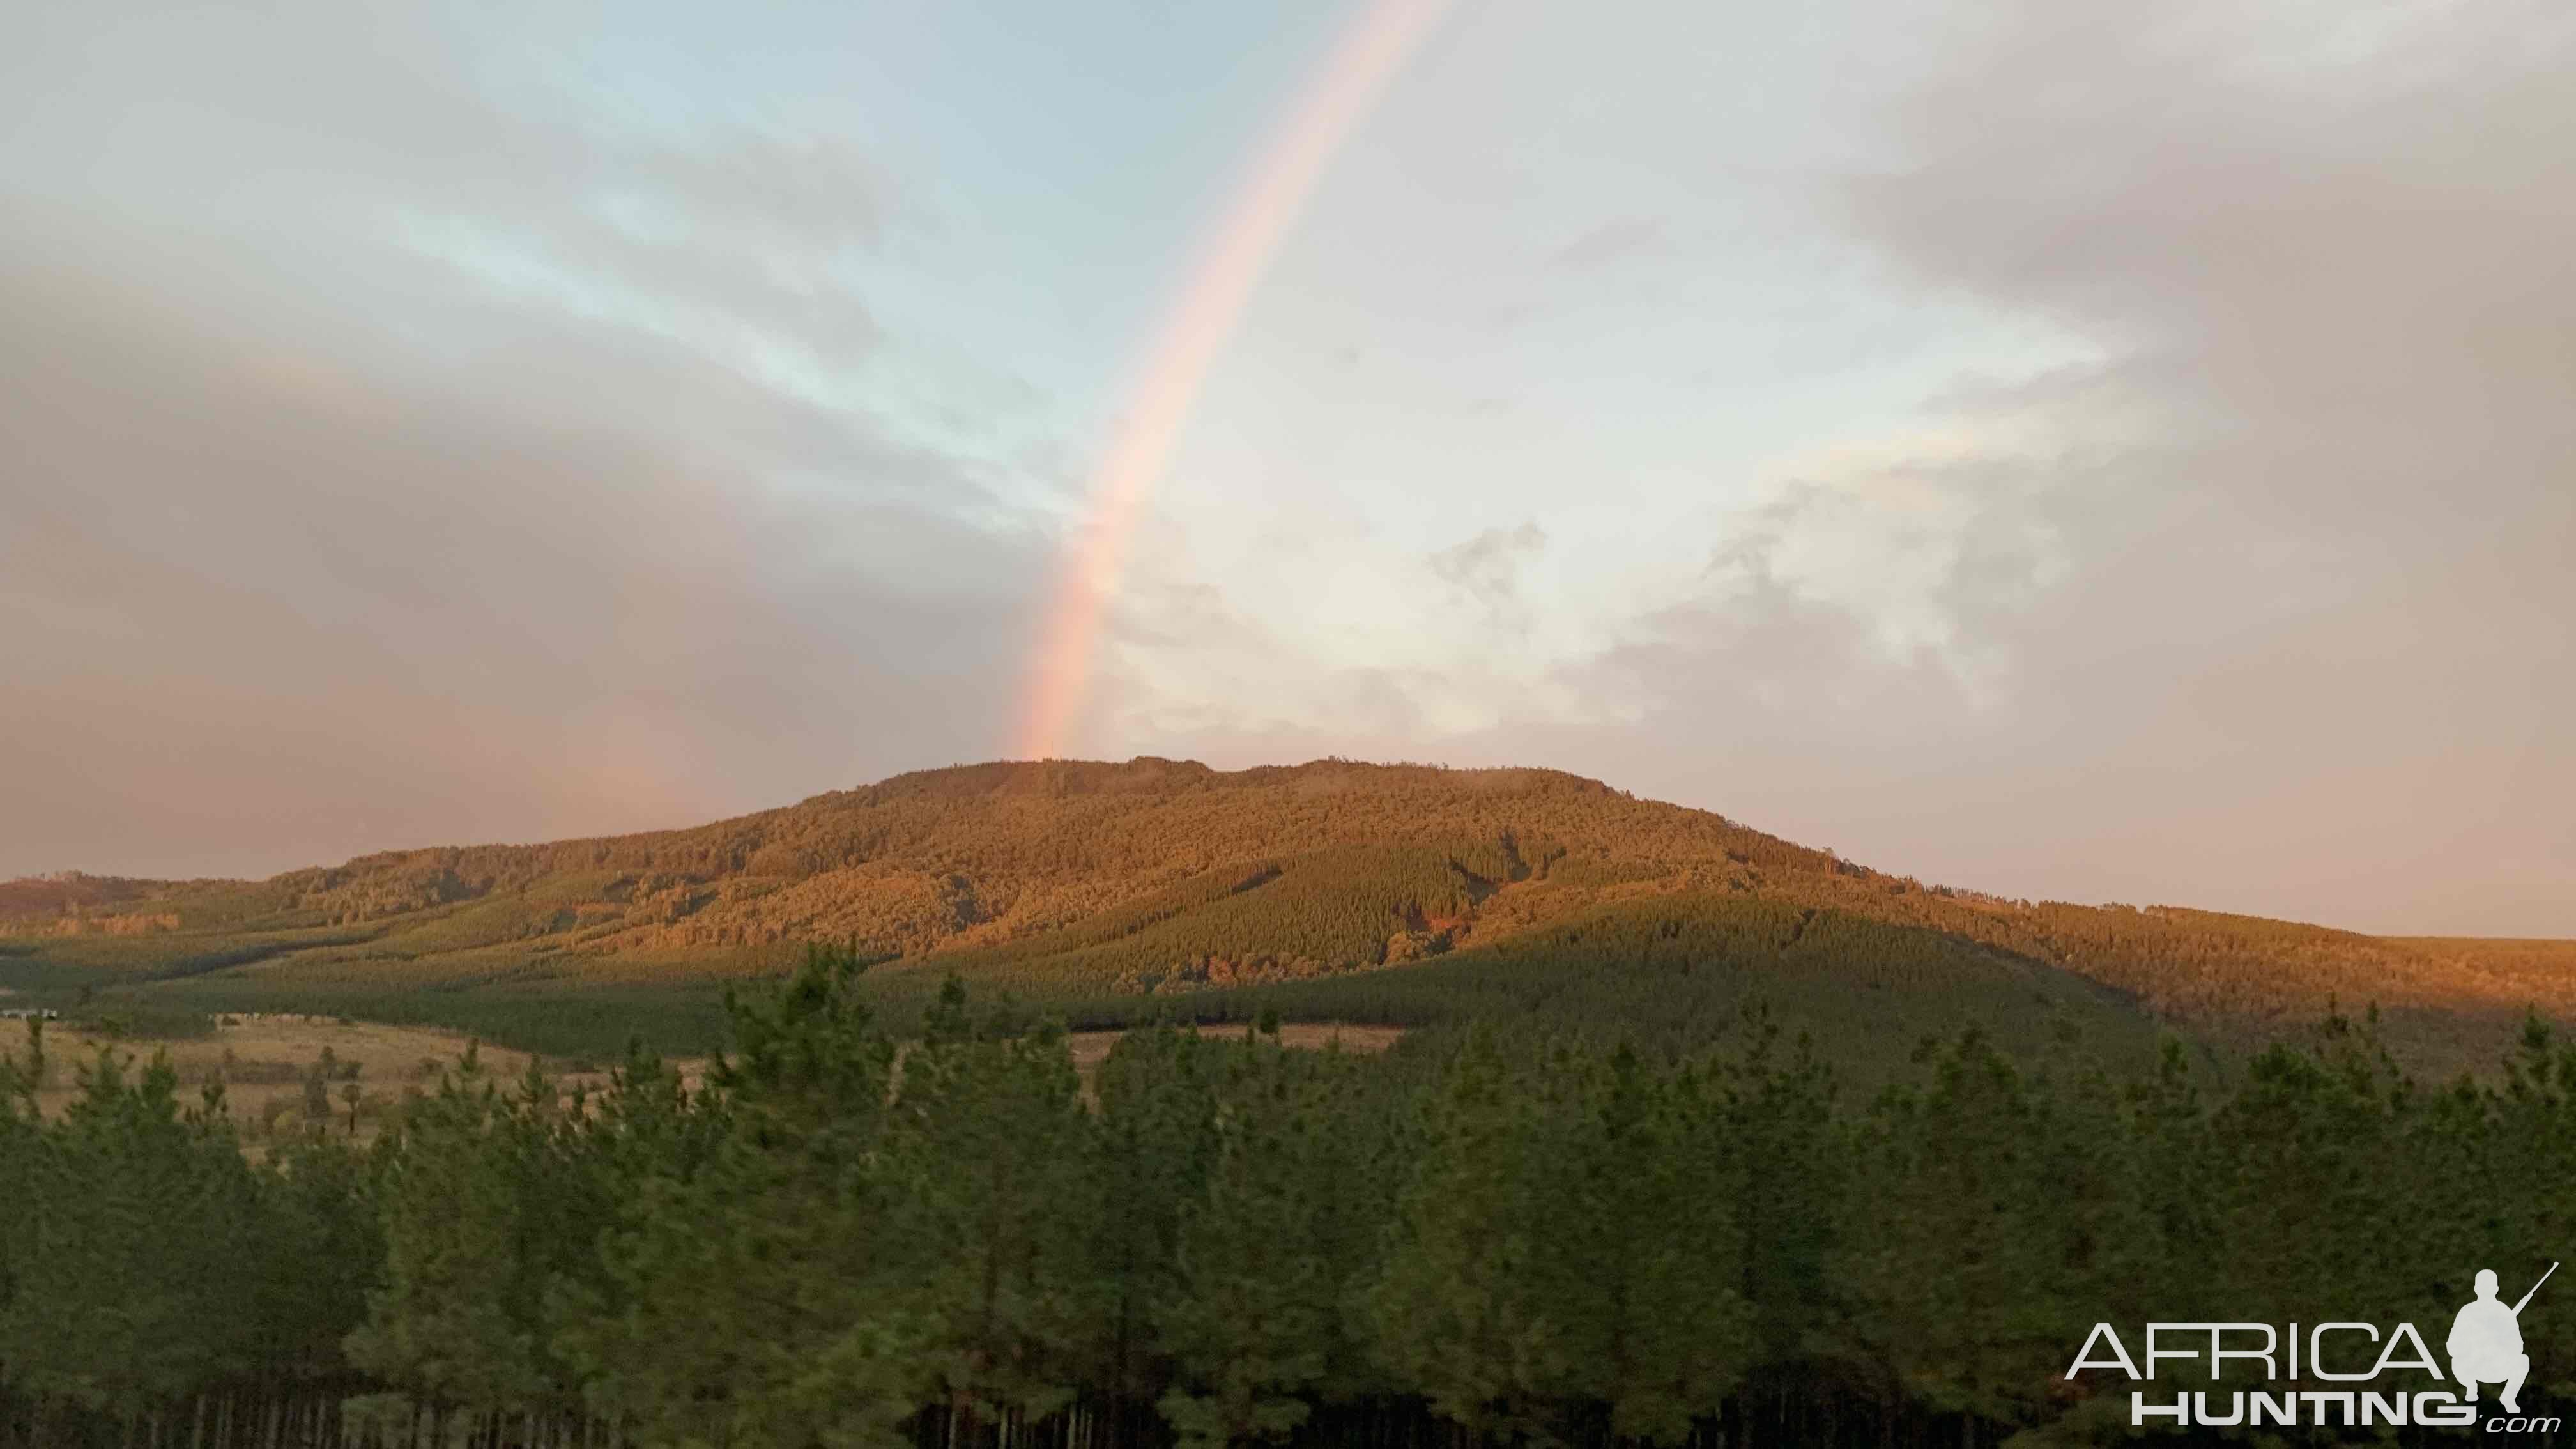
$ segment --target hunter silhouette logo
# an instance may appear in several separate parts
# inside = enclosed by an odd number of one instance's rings
[[[2508,1414],[2519,1414],[2517,1397],[2531,1366],[2522,1345],[2518,1315],[2559,1264],[2553,1262],[2537,1283],[2509,1308],[2497,1300],[2498,1276],[2493,1270],[2481,1269],[2475,1279],[2476,1298],[2458,1311],[2446,1345],[2464,1400],[2475,1403],[2479,1382],[2503,1383],[2500,1402]]]
[[[2503,1416],[2485,1420],[2485,1432],[2557,1432],[2559,1418],[2523,1416],[2518,1397],[2532,1366],[2521,1333],[2521,1314],[2559,1265],[2555,1262],[2510,1306],[2499,1299],[2499,1274],[2483,1268],[2474,1275],[2475,1297],[2456,1312],[2445,1345],[2449,1375],[2414,1324],[2400,1321],[2385,1331],[2373,1323],[2346,1320],[2281,1326],[2251,1322],[2148,1323],[2144,1335],[2143,1373],[2112,1325],[2097,1322],[2064,1377],[2072,1382],[2085,1370],[2117,1370],[2133,1381],[2153,1381],[2163,1360],[2192,1360],[2213,1387],[2229,1377],[2260,1379],[2266,1388],[2175,1392],[2169,1399],[2140,1388],[2130,1394],[2130,1426],[2219,1427],[2470,1427],[2479,1425],[2478,1388],[2497,1384]],[[2334,1385],[2320,1390],[2298,1387],[2302,1381]]]

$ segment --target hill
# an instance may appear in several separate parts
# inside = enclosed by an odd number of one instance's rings
[[[386,853],[258,881],[147,882],[75,875],[0,885],[0,983],[31,991],[124,986],[196,1000],[294,1005],[437,993],[451,1021],[473,1000],[584,997],[594,1018],[731,977],[767,974],[803,940],[845,938],[885,960],[881,990],[917,994],[948,971],[1106,1021],[1169,1005],[1195,1015],[1241,1015],[1263,1000],[1334,1018],[1423,1022],[1479,1007],[1702,1031],[1758,998],[1834,1030],[1938,1029],[1978,1020],[2032,1037],[2142,1023],[2220,1039],[2255,1037],[2368,1003],[2386,1012],[2393,1035],[2422,1049],[2484,1058],[2528,1009],[2576,1019],[2576,943],[2393,939],[2179,907],[2032,903],[1934,887],[1807,849],[1712,813],[1639,799],[1597,781],[1540,769],[1461,770],[1337,761],[1221,773],[1196,762],[1141,758],[1126,762],[1003,762],[920,772],[695,829],[537,845],[456,847]]]

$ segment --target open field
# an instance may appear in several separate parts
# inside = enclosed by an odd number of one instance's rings
[[[228,1112],[254,1146],[314,1130],[369,1142],[409,1094],[429,1091],[473,1049],[484,1073],[507,1084],[536,1067],[562,1091],[602,1089],[610,1080],[604,1065],[585,1058],[556,1058],[481,1042],[455,1031],[283,1013],[220,1016],[210,1035],[164,1041],[133,1041],[50,1022],[43,1038],[47,1070],[36,1100],[40,1114],[55,1118],[81,1094],[80,1080],[104,1048],[126,1063],[129,1078],[157,1056],[166,1056],[188,1101],[209,1083],[222,1082]],[[1286,1024],[1279,1037],[1287,1047],[1374,1055],[1387,1050],[1405,1035],[1403,1028],[1336,1022]],[[1125,1031],[1101,1030],[1068,1033],[1066,1046],[1086,1088]],[[689,1056],[672,1061],[683,1080],[694,1086],[703,1076],[706,1060]],[[1213,1025],[1201,1034],[1239,1042],[1251,1031],[1248,1025]],[[314,1114],[307,1083],[322,1074],[328,1113]],[[25,1042],[11,1029],[0,1041],[23,1061]],[[348,1092],[357,1089],[354,1114]]]
[[[1279,1034],[1280,1043],[1292,1049],[1323,1051],[1335,1048],[1354,1055],[1374,1056],[1389,1050],[1406,1034],[1403,1028],[1336,1022],[1284,1023]],[[1093,1098],[1098,1071],[1125,1032],[1119,1029],[1069,1032],[1065,1041],[1073,1064],[1081,1080],[1086,1101]],[[1215,1024],[1197,1029],[1203,1037],[1232,1041],[1244,1041],[1253,1029],[1247,1024]]]
[[[569,1070],[589,1062],[571,1063],[484,1043],[450,1031],[293,1015],[251,1015],[219,1017],[211,1035],[162,1041],[121,1039],[52,1022],[44,1033],[45,1083],[36,1096],[39,1110],[50,1118],[80,1096],[80,1078],[104,1049],[128,1063],[128,1079],[158,1055],[168,1058],[188,1101],[209,1084],[222,1082],[228,1111],[254,1143],[319,1126],[337,1136],[353,1133],[351,1089],[355,1089],[354,1134],[368,1140],[407,1093],[433,1090],[443,1069],[451,1069],[474,1047],[484,1070],[503,1080],[519,1078],[535,1063],[563,1087],[605,1085],[605,1070]],[[308,1096],[318,1071],[327,1113],[309,1112]],[[13,1031],[4,1039],[10,1052],[24,1059],[25,1040]]]
[[[1337,1045],[1344,1051],[1361,1055],[1375,1055],[1390,1048],[1405,1035],[1403,1028],[1336,1022],[1288,1023],[1280,1031],[1281,1044],[1293,1048],[1324,1050]],[[1070,1032],[1067,1041],[1076,1069],[1088,1076],[1105,1060],[1124,1031]],[[1201,1029],[1202,1036],[1240,1042],[1252,1030],[1248,1025],[1214,1025]]]

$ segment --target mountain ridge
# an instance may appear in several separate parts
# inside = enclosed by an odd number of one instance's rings
[[[1812,962],[1835,979],[1867,979],[1876,960],[1974,972],[1976,960],[2023,962],[2118,992],[2161,1021],[2246,1032],[2369,1004],[2399,1012],[2576,1018],[2576,943],[2391,938],[2186,907],[2035,902],[1923,884],[1776,837],[1715,812],[1641,799],[1597,779],[1529,766],[1470,769],[1329,759],[1224,772],[1195,761],[1141,757],[1126,761],[996,761],[919,771],[692,828],[562,841],[392,850],[252,881],[149,882],[77,874],[0,884],[0,941],[14,957],[124,980],[610,983],[762,974],[804,940],[853,940],[899,976],[945,969],[1042,994],[1163,995],[1350,976],[1452,957],[1521,971],[1539,942],[1621,963],[1691,946],[1715,959]],[[1803,934],[1820,919],[1843,954],[1821,957]]]

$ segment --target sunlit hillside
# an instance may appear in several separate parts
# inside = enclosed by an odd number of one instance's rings
[[[2027,1011],[2142,1017],[2207,1034],[2258,1034],[2376,1005],[2399,1036],[2493,1038],[2529,1009],[2576,1017],[2576,945],[2388,938],[2185,908],[2041,904],[1952,891],[1801,847],[1715,814],[1639,799],[1600,782],[1538,769],[1461,770],[1328,761],[1227,773],[1176,760],[1126,762],[996,763],[922,772],[691,830],[527,846],[480,846],[387,853],[256,882],[161,883],[69,876],[0,886],[0,980],[30,991],[109,986],[274,992],[411,989],[605,995],[768,972],[799,941],[854,939],[890,983],[953,971],[1033,998],[1238,1006],[1264,994],[1317,1016],[1422,1022],[1469,1000],[1657,1023],[1783,1001],[1822,1021],[1900,1018],[1928,1029]]]

